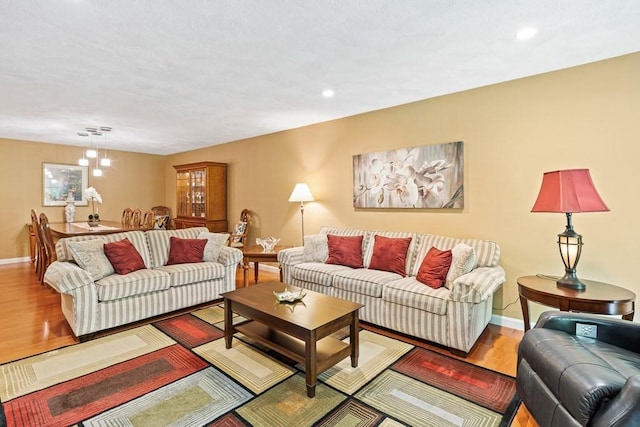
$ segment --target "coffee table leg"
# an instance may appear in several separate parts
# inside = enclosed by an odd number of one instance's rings
[[[354,368],[358,366],[359,348],[359,320],[358,311],[354,312],[352,321],[350,327],[350,334],[351,356],[351,366]]]
[[[524,326],[524,330],[525,332],[529,330],[530,328],[530,322],[528,304],[528,300],[520,294],[521,310],[522,308]]]
[[[233,329],[232,316],[231,301],[224,297],[224,323],[225,343],[226,349],[230,349],[232,347]]]
[[[317,376],[317,352],[315,331],[311,331],[305,346],[305,363],[307,396],[311,398],[315,397],[315,391]]]

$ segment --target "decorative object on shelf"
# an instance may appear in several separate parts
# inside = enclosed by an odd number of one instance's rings
[[[531,212],[565,213],[567,220],[566,230],[558,235],[559,250],[565,267],[565,275],[556,282],[558,285],[578,290],[583,290],[587,287],[578,278],[576,274],[576,267],[580,258],[582,245],[582,236],[574,231],[572,223],[572,213],[593,212],[599,212],[610,211],[599,195],[592,180],[588,169],[572,169],[568,170],[561,170],[544,173],[541,187],[536,201]]]
[[[78,136],[85,138],[85,137],[89,137],[90,139],[87,150],[83,150],[82,158],[77,162],[81,166],[90,166],[90,162],[95,159],[95,165],[92,171],[93,176],[99,177],[103,175],[102,167],[109,167],[111,164],[111,159],[107,157],[106,144],[106,135],[112,131],[111,127],[102,126],[100,127],[89,127],[85,128],[85,131],[77,132]],[[99,144],[94,144],[94,139],[99,139],[101,136],[103,139],[103,153],[101,157],[100,153]],[[87,143],[82,145],[87,146]]]
[[[263,239],[259,238],[256,238],[256,243],[261,246],[263,247],[263,252],[273,252],[274,249],[277,244],[280,240],[279,238],[273,237],[267,237]]]
[[[92,214],[89,215],[88,222],[89,226],[95,226],[99,225],[100,220],[98,210],[96,203],[101,204],[102,202],[102,198],[101,196],[94,187],[88,187],[85,191],[86,199],[91,202]]]
[[[67,198],[65,208],[65,219],[67,223],[73,223],[75,220],[75,214],[76,210],[75,205],[75,201],[72,190],[70,191]]]
[[[282,292],[277,292],[273,291],[273,293],[276,298],[278,302],[288,302],[290,303],[302,300],[306,294],[303,289],[295,290],[286,289]]]
[[[455,208],[460,209],[464,207],[464,179],[463,175],[464,159],[464,146],[462,141],[396,149],[388,151],[353,155],[353,207],[358,208]]]
[[[304,202],[309,202],[315,200],[310,190],[310,189],[306,183],[296,183],[296,184],[289,198],[289,202],[299,202],[300,204],[301,221],[302,227],[302,244],[304,244]]]

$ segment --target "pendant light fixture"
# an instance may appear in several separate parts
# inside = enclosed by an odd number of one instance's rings
[[[95,158],[95,165],[92,171],[92,176],[99,177],[103,175],[102,167],[109,167],[111,164],[111,160],[107,155],[106,145],[107,141],[106,135],[112,131],[112,127],[101,126],[103,127],[89,127],[85,128],[85,131],[77,132],[78,135],[82,137],[89,137],[89,145],[86,151],[83,147],[83,153],[82,158],[77,162],[81,166],[90,166],[91,161]],[[94,145],[94,138],[103,137],[103,155],[101,158],[100,153],[99,145],[97,141]],[[82,145],[85,147],[88,145],[84,144]]]

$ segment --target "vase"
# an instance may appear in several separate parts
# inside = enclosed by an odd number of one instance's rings
[[[75,205],[73,200],[67,200],[67,202],[65,208],[64,207],[65,213],[65,219],[67,223],[71,223],[74,222],[75,218],[75,214],[76,210]]]

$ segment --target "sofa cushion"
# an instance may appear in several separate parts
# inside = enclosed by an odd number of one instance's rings
[[[384,286],[382,293],[382,298],[385,302],[389,302],[425,311],[439,315],[444,315],[446,314],[450,291],[444,287],[434,289],[419,282],[414,277],[407,277],[399,280],[391,281]]]
[[[428,252],[421,264],[420,268],[416,277],[416,280],[434,289],[437,289],[444,285],[452,262],[452,254],[451,250],[442,251],[436,248],[432,247]]]
[[[291,267],[291,276],[292,278],[306,282],[313,283],[328,287],[332,286],[333,278],[335,274],[341,271],[351,271],[350,267],[339,265],[320,263],[301,263]]]
[[[99,302],[112,301],[128,297],[150,293],[169,289],[170,285],[170,278],[168,274],[162,271],[149,269],[141,269],[125,275],[111,275],[95,282]]]
[[[327,235],[328,241],[328,247],[329,255],[326,263],[346,266],[354,268],[359,268],[363,267],[362,258],[362,248],[363,236],[343,236]]]
[[[410,257],[413,261],[409,275],[416,276],[422,261],[430,248],[435,247],[441,250],[451,249],[459,243],[463,243],[474,248],[476,259],[476,267],[496,267],[498,263],[500,252],[500,248],[495,242],[491,241],[472,239],[459,239],[428,234],[417,234],[418,241],[415,250],[409,250]]]
[[[333,287],[337,289],[341,289],[345,291],[361,294],[373,297],[382,297],[382,289],[385,284],[392,281],[403,278],[398,274],[394,273],[368,269],[351,269],[335,272],[333,280]]]
[[[447,274],[445,286],[450,289],[451,289],[453,282],[459,277],[470,272],[475,268],[476,262],[475,252],[474,248],[463,243],[459,243],[451,249],[452,257],[451,265]]]
[[[184,239],[172,236],[170,238],[170,247],[169,256],[166,265],[189,263],[195,263],[202,262],[205,247],[208,241],[207,239]]]
[[[200,232],[197,237],[199,239],[207,239],[207,243],[204,249],[203,257],[203,261],[210,262],[217,262],[220,253],[222,249],[226,244],[228,240],[230,235],[227,233],[222,233]]]
[[[144,261],[135,247],[129,240],[128,237],[120,241],[105,243],[104,246],[104,250],[105,254],[113,266],[114,269],[117,274],[124,275],[145,268]]]
[[[174,236],[185,239],[196,239],[199,233],[210,231],[205,227],[194,227],[192,228],[188,228],[176,230],[150,230],[146,232],[149,250],[151,255],[151,268],[156,268],[165,265],[169,257],[170,243],[170,237]]]
[[[325,263],[327,260],[329,255],[328,248],[328,239],[326,234],[316,234],[314,235],[308,235],[304,236],[304,244],[302,258],[302,263],[313,262]]]
[[[373,253],[368,268],[382,271],[386,271],[396,273],[402,276],[406,276],[406,260],[407,252],[412,240],[412,237],[398,238],[392,238],[376,235],[374,237]]]
[[[115,270],[104,252],[104,243],[103,239],[97,238],[92,240],[82,241],[72,241],[67,243],[68,248],[77,264],[89,274],[94,281],[110,275],[114,274]]]
[[[192,284],[208,280],[213,280],[223,278],[225,274],[225,266],[216,262],[200,262],[196,263],[192,263],[168,265],[157,268],[170,276],[170,286],[174,287]]]
[[[412,239],[408,249],[405,266],[405,274],[408,274],[410,270],[412,258],[409,256],[415,249],[416,242],[417,238],[415,233],[401,232],[375,231],[366,233],[365,237],[365,241],[363,245],[363,263],[365,267],[372,268],[370,264],[372,259],[375,246],[375,237],[379,236],[387,238],[410,238]]]
[[[106,243],[120,241],[126,238],[132,243],[144,261],[145,267],[150,268],[152,264],[145,231],[131,231],[97,236],[93,235],[85,235],[59,239],[56,245],[56,253],[58,261],[72,261],[73,258],[68,248],[68,242],[77,241],[85,241],[100,238]]]

